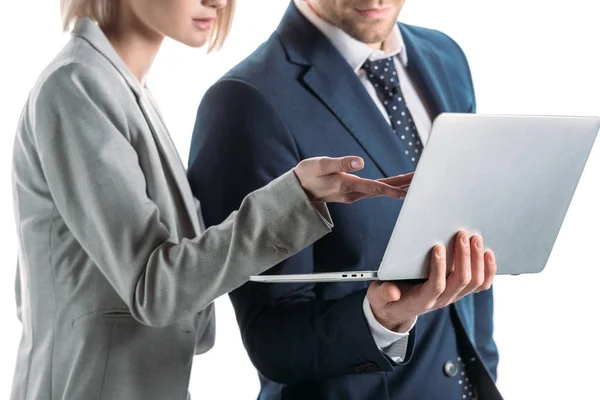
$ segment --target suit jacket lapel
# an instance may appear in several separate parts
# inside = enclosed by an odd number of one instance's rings
[[[330,71],[321,71],[318,63],[308,70],[303,79],[306,84],[340,121],[354,138],[368,154],[384,175],[391,176],[412,171],[411,167],[404,160],[399,141],[350,67],[342,60],[328,64],[336,71],[334,80]]]
[[[391,176],[412,171],[412,167],[401,157],[402,151],[399,140],[372,100],[353,70],[323,34],[307,20],[291,3],[277,31],[282,43],[291,62],[308,67],[306,73],[300,78],[306,85],[340,121],[354,138],[363,148],[384,175]],[[407,50],[409,73],[424,97],[426,104],[431,110],[433,119],[442,112],[463,111],[457,110],[450,81],[439,57],[427,42],[416,37],[406,25],[399,24]]]
[[[408,26],[403,24],[399,24],[400,30],[407,50],[408,70],[413,82],[423,95],[426,105],[430,107],[433,119],[443,112],[456,112],[455,102],[449,77],[438,56],[427,41],[421,40],[413,35]]]
[[[79,36],[88,41],[93,47],[107,58],[113,65],[128,85],[137,99],[138,104],[149,126],[153,139],[159,150],[166,159],[169,170],[179,189],[181,196],[194,227],[198,232],[201,228],[197,208],[185,173],[185,169],[158,111],[158,109],[135,76],[133,75],[119,56],[96,23],[86,18],[80,18],[73,31],[73,35]]]
[[[309,67],[306,72],[300,79],[307,87],[339,120],[370,157],[384,175],[389,176],[409,172],[413,169],[401,156],[401,149],[399,140],[372,100],[364,87],[352,69],[324,35],[300,14],[292,2],[277,31],[285,48],[291,62]]]
[[[201,221],[199,221],[199,213],[185,173],[185,168],[178,154],[162,118],[154,101],[147,93],[138,98],[138,103],[147,121],[157,146],[164,156],[167,162],[166,163],[179,189],[181,196],[194,227],[198,233],[201,228]]]

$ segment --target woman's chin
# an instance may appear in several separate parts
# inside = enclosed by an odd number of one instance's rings
[[[208,42],[209,33],[199,32],[194,32],[194,33],[184,38],[172,38],[175,40],[187,46],[194,48],[199,48],[204,46]]]
[[[197,49],[205,45],[206,43],[207,38],[205,37],[200,39],[190,40],[183,43],[186,45]]]
[[[184,43],[190,47],[195,48],[199,48],[203,47],[206,43],[206,40],[203,40],[199,41],[195,41],[188,43]]]

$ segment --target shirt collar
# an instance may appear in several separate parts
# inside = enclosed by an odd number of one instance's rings
[[[406,67],[408,63],[406,48],[399,28],[396,23],[390,35],[384,42],[382,50],[375,50],[371,48],[366,44],[350,36],[346,32],[322,19],[308,4],[305,0],[294,0],[296,6],[301,13],[327,37],[332,44],[349,64],[355,72],[359,71],[364,63],[368,59],[372,61],[378,60],[390,57],[398,56],[401,63]]]

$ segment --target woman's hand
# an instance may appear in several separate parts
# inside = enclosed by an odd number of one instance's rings
[[[376,180],[365,179],[348,173],[360,171],[364,166],[364,162],[361,157],[348,156],[350,157],[334,158],[324,157],[312,158],[301,161],[294,170],[302,186],[313,203],[329,202],[352,203],[358,200],[371,197],[384,196],[400,199],[404,199],[413,174],[402,175],[395,177]]]

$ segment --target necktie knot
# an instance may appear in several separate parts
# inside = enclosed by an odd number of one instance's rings
[[[386,111],[392,131],[397,137],[405,158],[413,165],[417,163],[423,148],[413,119],[401,89],[398,73],[395,67],[394,58],[390,58],[374,61],[369,60],[364,63],[363,68],[366,73],[366,77],[374,87],[378,97]]]
[[[393,97],[398,91],[400,87],[397,72],[394,63],[393,58],[390,57],[385,59],[373,61],[367,60],[363,65],[363,69],[365,70],[368,79],[373,85],[377,91],[382,93],[386,97]]]

